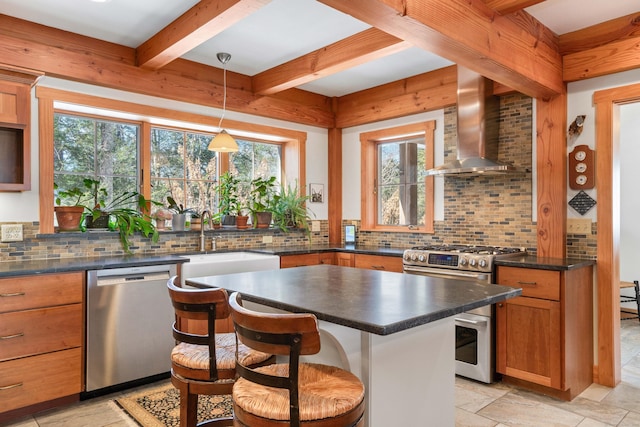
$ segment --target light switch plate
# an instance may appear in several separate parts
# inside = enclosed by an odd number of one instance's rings
[[[592,223],[591,219],[587,218],[571,218],[567,220],[567,233],[574,234],[582,234],[591,235],[591,229]]]
[[[273,241],[273,236],[263,236],[263,243],[272,243]]]
[[[22,224],[3,224],[1,227],[1,242],[10,242],[23,241],[23,228]]]
[[[311,231],[315,232],[319,232],[320,230],[320,221],[312,221],[311,224]]]

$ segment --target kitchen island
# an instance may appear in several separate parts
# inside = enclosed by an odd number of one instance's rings
[[[365,425],[372,427],[402,426],[406,427],[430,425],[442,427],[454,426],[454,393],[455,379],[454,368],[455,348],[453,315],[520,295],[521,289],[496,285],[328,265],[314,266],[188,279],[187,284],[198,287],[219,287],[240,292],[249,308],[258,310],[314,313],[319,320],[323,349],[315,361],[341,366],[359,376],[365,385],[366,393]]]

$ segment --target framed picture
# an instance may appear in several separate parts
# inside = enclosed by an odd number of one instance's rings
[[[309,189],[310,198],[310,202],[313,203],[323,203],[324,201],[324,185],[322,184],[317,184],[311,183],[310,185],[309,183],[310,191]]]

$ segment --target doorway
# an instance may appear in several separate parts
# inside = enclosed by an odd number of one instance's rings
[[[596,172],[598,187],[597,244],[597,294],[598,308],[597,312],[598,344],[597,362],[598,360],[597,383],[613,387],[621,381],[620,308],[619,294],[620,266],[619,254],[620,232],[620,155],[619,151],[620,141],[620,109],[622,105],[640,101],[640,84],[627,86],[595,92],[593,97],[596,110],[596,145],[597,159]]]

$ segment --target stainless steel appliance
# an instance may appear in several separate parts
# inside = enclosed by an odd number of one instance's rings
[[[403,258],[403,270],[407,273],[455,279],[493,283],[494,261],[499,258],[523,255],[524,251],[519,248],[459,245],[431,245],[411,248],[404,251]],[[492,382],[495,374],[495,343],[494,306],[487,306],[459,314],[455,318],[456,350],[456,374],[487,383]]]
[[[176,265],[157,265],[139,267],[107,269],[87,272],[86,381],[86,392],[93,392],[133,381],[165,374],[170,371],[170,353],[175,344],[171,331],[174,314],[166,286],[167,280],[176,273]]]

